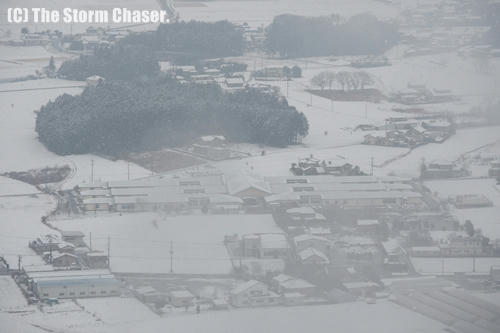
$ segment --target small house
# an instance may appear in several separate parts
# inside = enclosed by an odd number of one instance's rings
[[[371,282],[365,282],[361,281],[359,282],[347,282],[343,283],[344,288],[350,293],[354,295],[359,296],[365,297],[374,295],[376,291],[380,290],[381,288],[377,283]]]
[[[281,296],[281,300],[284,305],[288,306],[292,306],[303,305],[307,300],[307,296],[298,292],[292,292],[290,293],[286,293]]]
[[[280,300],[280,296],[277,294],[270,291],[269,290],[267,285],[261,282],[254,280],[250,280],[238,286],[230,291],[230,301],[233,306],[237,307],[260,306],[265,306],[278,304]]]
[[[374,234],[378,232],[380,228],[380,224],[378,220],[374,219],[359,219],[361,220],[357,220],[357,230],[362,233],[367,233]]]
[[[164,293],[158,291],[154,288],[150,286],[142,286],[135,289],[135,293],[136,295],[142,302],[147,303],[153,303],[165,301],[167,299],[167,295]]]
[[[411,255],[415,257],[434,257],[439,256],[441,255],[441,251],[440,247],[436,246],[418,246],[416,247],[412,247],[410,250]]]
[[[78,265],[78,257],[75,255],[68,253],[58,253],[56,252],[52,254],[52,258],[51,263],[54,267],[73,267],[77,265]]]
[[[76,246],[84,246],[86,245],[83,239],[85,235],[80,231],[61,231],[61,236],[63,241],[66,242],[70,243]]]
[[[293,239],[294,244],[297,252],[300,252],[309,248],[313,248],[323,253],[328,253],[330,249],[331,245],[330,241],[324,237],[311,235],[307,234],[303,234],[295,237]]]
[[[95,87],[99,85],[99,84],[104,82],[105,80],[104,78],[97,75],[95,75],[87,78],[86,81],[87,86],[91,87]]]
[[[96,251],[91,251],[93,252],[88,252],[85,254],[87,261],[87,263],[90,268],[97,269],[103,269],[108,267],[109,266],[108,257],[104,252]]]
[[[326,265],[330,263],[330,262],[327,256],[323,253],[314,248],[310,247],[302,251],[298,254],[300,261],[302,264],[311,265]]]
[[[313,294],[316,288],[314,285],[302,279],[295,278],[291,276],[285,274],[281,274],[271,279],[271,284],[274,290],[281,294],[294,293],[299,293],[303,295],[309,295]]]
[[[192,293],[187,290],[174,290],[168,292],[168,299],[170,303],[171,304],[176,307],[188,307],[193,305],[194,303],[195,297]]]

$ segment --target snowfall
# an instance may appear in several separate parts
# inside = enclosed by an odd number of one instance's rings
[[[235,310],[160,318],[134,298],[89,299],[63,302],[53,307],[30,307],[11,278],[1,276],[0,281],[0,332],[101,332],[105,333],[140,332],[149,333],[167,330],[171,332],[297,332],[327,330],[341,327],[347,332],[444,332],[441,324],[388,301],[379,301],[375,304],[356,303],[325,306]],[[460,130],[443,144],[430,144],[413,150],[361,145],[365,133],[353,130],[360,124],[383,124],[386,117],[401,115],[391,110],[395,106],[387,102],[377,103],[332,102],[305,92],[311,78],[322,70],[349,70],[332,59],[318,58],[289,61],[265,59],[265,66],[301,65],[304,77],[289,84],[289,103],[306,115],[310,124],[310,133],[301,145],[284,149],[243,145],[253,156],[248,158],[214,163],[217,168],[228,173],[247,171],[270,176],[288,174],[289,164],[310,153],[321,159],[344,159],[369,172],[372,157],[376,175],[390,174],[417,176],[422,159],[455,159],[500,140],[500,127],[486,127]],[[232,266],[223,242],[225,234],[276,233],[280,231],[269,216],[257,219],[252,215],[221,216],[208,224],[199,216],[171,216],[149,213],[94,215],[72,219],[59,218],[50,222],[51,226],[63,230],[82,230],[95,250],[110,251],[113,272],[143,272],[170,273],[170,246],[173,250],[172,270],[176,273],[227,274]],[[6,80],[33,74],[47,63],[52,55],[58,65],[70,56],[39,47],[19,48],[0,45],[0,173],[52,166],[70,165],[72,171],[69,178],[56,186],[65,189],[90,181],[92,162],[95,180],[122,180],[127,178],[128,162],[113,161],[94,155],[58,156],[50,152],[39,142],[35,130],[36,109],[62,94],[80,94],[84,83],[53,79],[44,79],[11,83]],[[385,93],[404,88],[408,82],[425,83],[431,88],[449,88],[463,97],[462,102],[436,105],[434,111],[464,112],[484,102],[482,96],[499,96],[499,58],[492,59],[488,73],[475,72],[473,61],[451,54],[403,58],[401,49],[397,47],[388,53],[393,66],[367,70],[377,77],[377,87]],[[0,255],[5,257],[11,266],[40,264],[44,261],[26,246],[31,239],[56,231],[41,222],[41,218],[55,208],[55,199],[24,183],[0,176]],[[399,15],[399,9],[379,1],[367,0],[324,0],[299,1],[278,0],[274,1],[232,1],[206,2],[199,6],[178,6],[178,10],[182,19],[218,20],[225,19],[257,26],[270,23],[273,16],[284,12],[305,15],[321,15],[332,12],[347,16],[369,11],[380,17],[389,18]],[[456,181],[428,182],[427,186],[444,197],[468,190],[484,193],[495,205],[487,208],[454,210],[461,222],[470,219],[488,236],[500,239],[500,201],[498,191],[490,180],[472,179]],[[85,0],[88,6],[143,8],[157,8],[156,0]],[[443,263],[439,260],[414,263],[419,271],[435,274],[442,272]],[[7,0],[0,3],[0,31],[16,30],[3,21],[7,7],[18,5],[19,1]],[[444,272],[472,270],[470,261],[460,263],[446,262]],[[81,0],[52,0],[46,5],[54,8],[78,6]],[[130,178],[146,177],[152,172],[130,163]],[[261,61],[260,55],[239,58],[251,67]],[[39,1],[25,0],[23,6],[35,6]],[[47,28],[68,31],[69,26],[52,26]],[[478,259],[475,270],[483,270],[485,266]],[[284,82],[273,82],[285,92]],[[81,31],[86,27],[75,25],[73,32]],[[258,152],[266,150],[264,157]]]

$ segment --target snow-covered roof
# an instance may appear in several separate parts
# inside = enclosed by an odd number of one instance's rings
[[[417,252],[439,252],[440,250],[441,249],[437,246],[414,246],[416,247],[412,247],[411,250]]]
[[[280,274],[272,278],[272,280],[279,283],[284,282],[289,280],[294,279],[293,277],[285,274]]]
[[[104,197],[99,197],[95,198],[85,198],[82,200],[83,204],[87,205],[96,204],[106,204],[110,205],[113,204],[113,200],[112,198]]]
[[[296,278],[288,280],[287,280],[280,283],[280,286],[287,289],[297,289],[310,288],[314,288],[315,286],[307,281],[306,281],[302,279],[294,279]]]
[[[344,287],[347,289],[369,288],[371,288],[376,287],[374,288],[380,287],[379,285],[374,282],[365,282],[361,281],[359,282],[347,282],[343,283]]]
[[[63,238],[64,237],[83,237],[85,236],[83,232],[79,231],[65,230],[61,230],[60,232]]]
[[[175,290],[169,292],[170,296],[178,298],[193,298],[194,296],[190,291],[186,290]]]
[[[294,242],[297,244],[304,241],[314,240],[318,241],[329,242],[329,240],[323,237],[319,236],[312,235],[308,234],[303,234],[293,238]]]
[[[227,187],[229,194],[237,194],[241,192],[252,188],[256,189],[265,193],[271,193],[271,189],[268,183],[262,180],[260,180],[252,176],[248,175],[241,175],[229,178],[226,183],[227,183]]]
[[[291,208],[287,210],[286,209],[286,213],[291,214],[314,214],[316,213],[314,209],[311,207],[299,207],[295,208]]]
[[[370,226],[379,225],[379,221],[375,219],[360,219],[362,220],[357,220],[357,225],[360,226]]]
[[[324,200],[334,200],[357,199],[396,199],[419,198],[423,197],[420,193],[409,191],[339,191],[335,192],[331,191],[316,191],[312,192],[298,193],[296,192],[282,193],[269,196],[264,199],[268,202],[279,201],[299,201],[302,196],[317,196]]]
[[[263,283],[256,280],[250,280],[246,282],[237,286],[237,287],[231,290],[230,293],[234,295],[239,294],[257,285],[261,284]]]
[[[289,247],[285,234],[274,234],[268,233],[270,234],[261,234],[260,236],[261,244],[261,248],[266,249],[285,249],[289,248]]]
[[[318,250],[314,248],[310,247],[311,248],[308,248],[299,252],[299,257],[304,261],[312,257],[314,257],[316,256],[321,258],[325,263],[329,262],[329,260],[327,256],[325,254]]]

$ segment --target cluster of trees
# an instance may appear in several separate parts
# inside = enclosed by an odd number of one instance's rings
[[[107,79],[118,80],[127,80],[156,75],[160,70],[158,61],[152,52],[145,52],[143,48],[119,43],[112,47],[101,47],[96,49],[93,55],[83,55],[76,59],[65,61],[58,70],[58,76],[73,80],[84,80],[89,77],[94,75],[98,75]]]
[[[353,90],[364,89],[366,85],[370,85],[374,83],[373,77],[369,73],[362,71],[353,72],[343,71],[338,72],[328,71],[324,71],[314,76],[311,80],[311,85],[318,87],[323,90],[328,86],[328,90],[332,90],[332,88],[335,83],[340,86],[342,90]]]
[[[302,77],[302,69],[296,65],[292,67],[286,66],[281,67],[283,68],[277,67],[269,67],[258,70],[253,72],[253,77],[263,77],[286,78],[298,78]]]
[[[42,143],[50,150],[60,155],[91,153],[100,153],[115,156],[128,152],[156,149],[185,143],[201,135],[215,133],[224,135],[230,140],[238,142],[247,142],[281,146],[295,143],[298,137],[307,135],[308,129],[307,119],[293,107],[289,106],[285,100],[277,96],[250,89],[232,93],[225,93],[216,85],[183,85],[172,79],[160,77],[144,81],[117,81],[102,83],[95,87],[89,87],[79,96],[63,95],[41,108],[36,119],[36,130]]]
[[[274,18],[273,22],[267,29],[266,49],[270,52],[279,54],[285,57],[304,57],[313,56],[342,55],[379,54],[396,44],[400,37],[397,28],[394,24],[380,21],[374,16],[367,14],[359,14],[347,20],[342,20],[338,16],[322,17],[306,17],[291,15],[281,15]]]
[[[178,64],[192,64],[198,62],[202,59],[242,55],[245,45],[242,31],[227,21],[221,21],[213,23],[190,21],[162,25],[154,32],[143,32],[130,35],[111,46],[97,48],[92,55],[84,55],[77,59],[64,62],[59,71],[59,75],[68,79],[81,80],[93,75],[98,75],[107,79],[120,80],[127,80],[155,74],[159,72],[158,60],[166,58]]]

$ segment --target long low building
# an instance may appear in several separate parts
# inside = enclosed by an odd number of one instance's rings
[[[237,212],[245,205],[254,206],[284,204],[295,204],[304,205],[313,204],[336,205],[346,208],[385,207],[389,205],[398,205],[421,206],[423,202],[419,193],[414,191],[410,179],[397,177],[353,176],[334,176],[330,175],[275,177],[261,177],[253,175],[238,175],[229,177],[216,173],[212,175],[174,177],[158,176],[137,180],[101,183],[97,186],[85,185],[80,189],[82,208],[87,211],[138,211],[206,209],[213,212]]]
[[[55,271],[35,272],[27,273],[28,280],[34,293],[41,299],[47,299],[56,298],[61,299],[74,298],[117,296],[120,295],[120,283],[109,270],[69,270],[67,271]]]
[[[271,205],[289,204],[292,205],[334,205],[339,207],[348,209],[369,208],[384,208],[392,206],[404,206],[421,207],[425,206],[420,193],[409,191],[324,191],[322,192],[288,192],[269,196],[265,198],[266,202]]]

